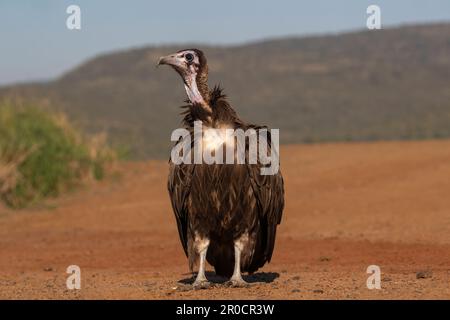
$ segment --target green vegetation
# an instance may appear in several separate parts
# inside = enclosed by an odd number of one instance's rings
[[[63,115],[48,112],[41,108],[33,106],[27,106],[16,102],[4,101],[0,103],[0,199],[10,207],[19,208],[27,206],[47,197],[57,196],[63,192],[71,189],[89,179],[98,180],[104,177],[106,168],[111,164],[116,157],[114,151],[104,145],[105,136],[97,136],[89,139],[84,137],[72,127]]]

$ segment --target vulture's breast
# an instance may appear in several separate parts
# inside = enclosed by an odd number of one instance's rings
[[[219,236],[226,234],[234,234],[238,235],[249,229],[256,223],[257,211],[256,199],[250,181],[246,165],[230,164],[212,165],[202,164],[196,166],[193,173],[191,189],[188,200],[188,208],[191,221],[194,225],[195,230],[199,229],[208,234],[213,233]]]

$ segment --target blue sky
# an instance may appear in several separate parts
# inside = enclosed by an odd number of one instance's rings
[[[262,0],[256,1],[172,0],[168,1],[130,0],[0,0],[0,84],[53,78],[97,54],[130,47],[168,43],[184,43],[189,42],[218,44],[239,43],[260,39],[291,35],[303,35],[333,33],[365,28],[367,5],[376,4],[381,7],[383,28],[394,25],[446,21],[450,21],[450,0],[426,0],[350,0],[342,1],[332,0],[288,1]],[[69,31],[66,27],[66,8],[73,3],[81,7],[82,29],[78,31]]]

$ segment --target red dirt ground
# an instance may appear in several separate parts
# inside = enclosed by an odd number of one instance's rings
[[[250,288],[229,288],[220,284],[206,290],[187,290],[188,286],[182,283],[191,277],[179,240],[166,189],[167,162],[126,163],[120,166],[121,178],[104,182],[57,200],[56,206],[12,212],[0,207],[0,299],[11,299],[267,299],[420,299],[425,298],[450,299],[450,141],[428,141],[423,142],[397,142],[288,146],[282,148],[281,160],[286,186],[286,208],[279,232],[272,262],[247,280],[252,281]],[[380,266],[382,274],[382,290],[370,290],[366,288],[367,267],[373,264]],[[66,285],[66,267],[73,264],[81,267],[81,290],[67,290]],[[416,273],[426,271],[427,277],[418,279]]]

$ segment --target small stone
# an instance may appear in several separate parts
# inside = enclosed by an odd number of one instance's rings
[[[331,260],[331,258],[326,256],[322,256],[318,259],[322,262],[326,262]]]
[[[52,267],[46,267],[43,269],[45,272],[49,272],[53,271],[53,268]]]
[[[294,289],[290,292],[294,293],[298,293],[301,291],[298,289]]]
[[[416,278],[418,279],[422,279],[431,278],[432,276],[432,271],[430,270],[421,270],[423,271],[418,271],[416,274]]]
[[[299,276],[295,276],[290,279],[294,280],[300,280],[300,277]]]
[[[315,289],[314,291],[313,289],[313,293],[317,293],[322,294],[324,293],[323,290],[319,289]]]

